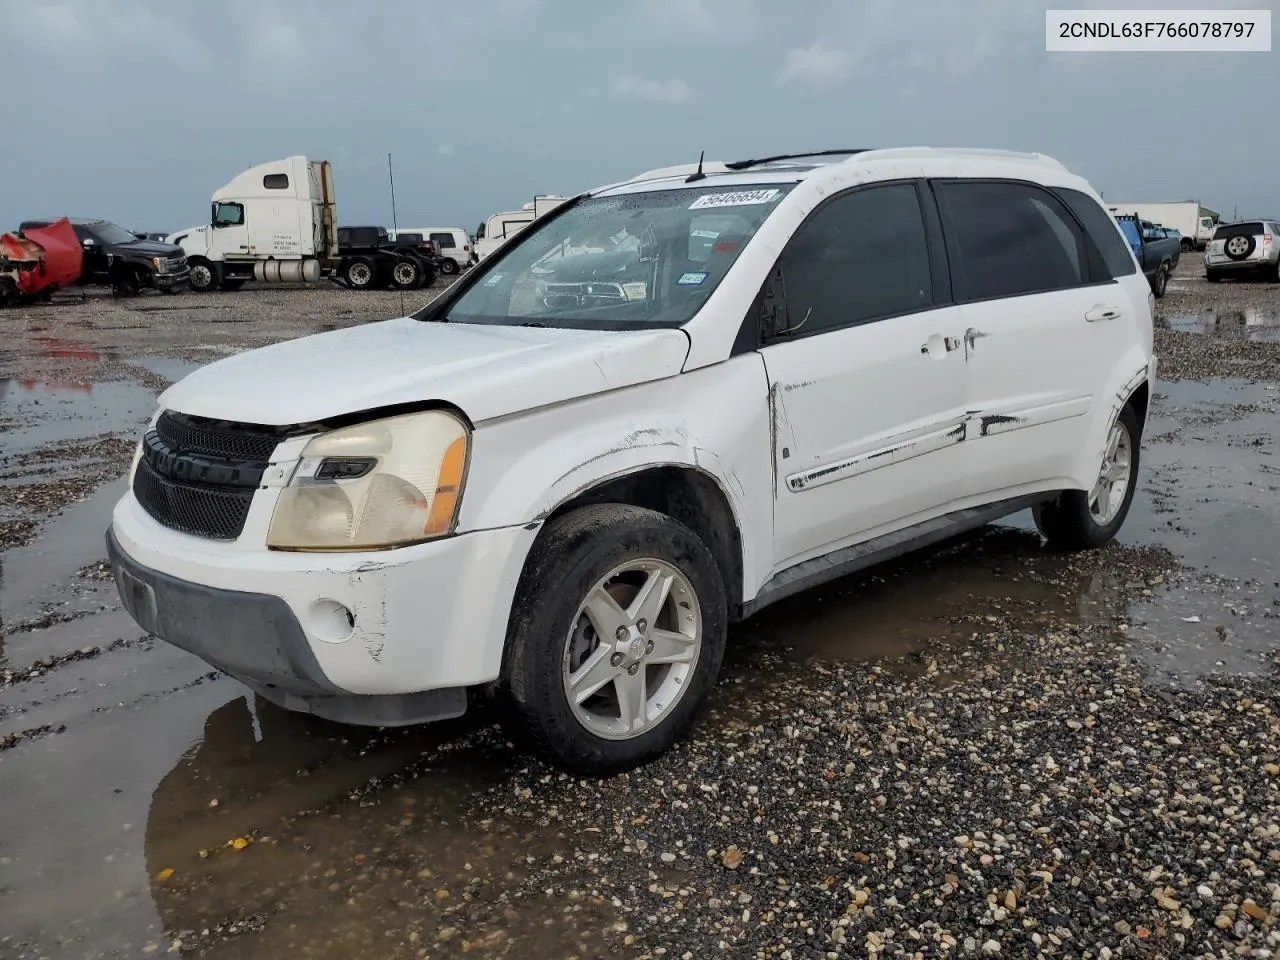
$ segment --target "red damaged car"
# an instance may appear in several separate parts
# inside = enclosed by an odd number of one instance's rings
[[[9,232],[0,235],[0,306],[49,298],[55,290],[74,284],[80,277],[83,265],[83,253],[81,244],[69,220],[62,218],[44,227],[25,229],[22,236]]]

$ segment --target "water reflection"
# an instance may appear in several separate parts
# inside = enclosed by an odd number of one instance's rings
[[[1158,320],[1157,326],[1176,331],[1262,341],[1280,341],[1280,311],[1270,307],[1247,307],[1240,309],[1211,310],[1201,315],[1178,315]]]
[[[413,956],[419,946],[433,957],[461,955],[597,956],[600,931],[613,922],[610,904],[583,899],[556,904],[519,888],[532,860],[573,856],[575,841],[549,824],[475,814],[476,799],[499,791],[519,757],[473,719],[414,730],[376,731],[346,728],[289,713],[253,696],[232,700],[209,715],[202,739],[164,776],[154,792],[146,827],[146,861],[154,899],[167,935],[215,957],[294,957]]]

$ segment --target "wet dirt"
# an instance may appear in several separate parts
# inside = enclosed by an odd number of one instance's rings
[[[0,555],[0,958],[196,955],[218,958],[313,957],[636,956],[625,921],[631,898],[598,888],[589,878],[602,864],[596,839],[622,829],[610,809],[595,810],[591,833],[569,825],[568,809],[530,807],[529,793],[569,791],[571,782],[529,762],[503,740],[483,705],[460,721],[422,729],[378,731],[345,728],[285,713],[185,653],[146,637],[118,606],[112,582],[85,576],[103,558],[102,533],[123,484],[118,474],[57,514],[22,509],[38,527],[31,543]],[[1118,543],[1091,560],[1047,551],[1026,513],[956,541],[777,604],[733,631],[722,681],[694,736],[704,749],[765,715],[804,714],[797,677],[827,676],[853,664],[948,685],[974,675],[997,677],[1026,655],[1013,639],[1103,626],[1119,656],[1140,666],[1150,684],[1182,686],[1265,671],[1279,649],[1280,466],[1273,443],[1280,403],[1275,383],[1238,380],[1162,382],[1154,399],[1135,504]],[[48,378],[0,400],[0,455],[9,471],[56,463],[55,451],[103,436],[129,437],[153,411],[155,391],[195,368],[215,347],[198,328],[179,357],[158,352],[37,358]],[[529,888],[529,881],[557,864],[580,865],[579,882]],[[86,370],[123,379],[86,381],[88,390],[62,388],[60,377]],[[76,456],[23,483],[51,483],[84,460]],[[638,882],[680,885],[679,871]]]

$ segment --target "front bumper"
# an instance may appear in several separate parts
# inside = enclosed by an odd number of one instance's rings
[[[253,524],[237,542],[216,542],[177,533],[153,521],[130,492],[117,504],[106,540],[123,605],[146,631],[201,658],[282,706],[352,723],[389,725],[455,716],[465,707],[465,688],[497,679],[516,583],[536,530],[519,527],[472,532],[397,550],[363,553],[289,553],[254,545]]]
[[[152,273],[152,285],[158,289],[172,289],[189,284],[190,268],[178,272],[170,273]]]

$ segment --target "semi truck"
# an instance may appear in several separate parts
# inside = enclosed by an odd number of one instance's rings
[[[360,290],[389,286],[412,290],[430,282],[435,273],[434,254],[415,243],[412,250],[387,241],[385,230],[374,243],[352,245],[352,238],[371,233],[370,228],[346,228],[346,243],[340,242],[331,162],[298,155],[257,165],[239,174],[213,194],[209,223],[176,232],[167,239],[184,250],[190,266],[190,286],[196,291],[240,289],[247,281],[305,283],[331,279]]]
[[[1126,216],[1177,229],[1181,235],[1180,247],[1183,253],[1192,249],[1203,250],[1211,239],[1220,217],[1219,212],[1206,207],[1194,200],[1163,202],[1126,202],[1108,203],[1107,207],[1113,216]]]

